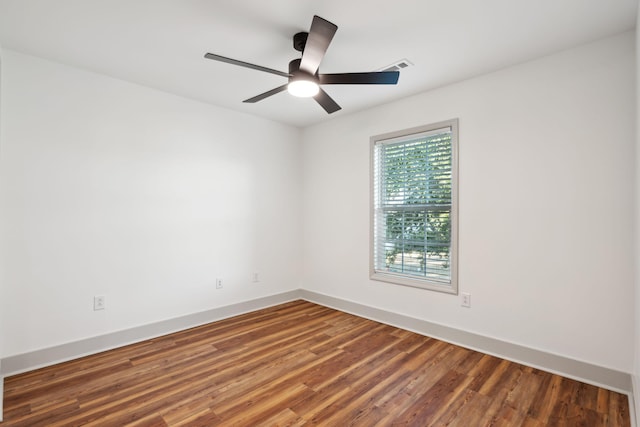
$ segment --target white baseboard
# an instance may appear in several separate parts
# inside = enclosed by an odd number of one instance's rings
[[[632,383],[630,374],[595,365],[488,337],[396,313],[333,297],[306,290],[300,290],[303,299],[322,305],[411,331],[502,358],[597,386],[627,394],[632,393]]]
[[[117,332],[0,359],[0,397],[4,377],[93,354],[245,313],[299,299],[304,300],[411,331],[495,356],[629,395],[632,420],[635,426],[634,385],[631,374],[618,371],[488,337],[346,300],[306,290],[300,289],[230,305]],[[0,399],[0,421],[2,414],[2,399]]]
[[[1,369],[0,374],[5,377],[66,361],[112,349],[194,327],[208,323],[291,301],[301,298],[298,290],[288,292],[260,298],[179,317],[86,339],[4,358],[0,362]]]

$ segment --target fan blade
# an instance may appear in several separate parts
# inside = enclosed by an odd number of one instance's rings
[[[330,74],[322,74],[318,76],[320,84],[397,84],[399,76],[399,71],[385,71],[383,72],[346,73]]]
[[[247,103],[254,103],[281,92],[286,90],[288,85],[289,84],[284,85],[276,88],[256,96],[245,100],[242,102]]]
[[[312,23],[303,53],[299,69],[311,75],[315,75],[324,56],[336,32],[338,27],[334,24],[318,16],[314,16]]]
[[[324,91],[324,90],[320,89],[317,95],[314,96],[314,98],[322,107],[328,114],[334,113],[342,108]]]
[[[245,62],[210,53],[206,53],[204,56],[205,58],[217,61],[223,62],[248,68],[269,73],[284,77],[290,77],[291,75],[287,73],[261,66]]]

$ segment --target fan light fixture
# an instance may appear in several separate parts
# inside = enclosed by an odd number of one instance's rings
[[[290,94],[297,97],[301,97],[306,98],[315,96],[319,91],[319,87],[317,83],[313,81],[309,80],[301,79],[291,81],[287,86],[287,89]]]

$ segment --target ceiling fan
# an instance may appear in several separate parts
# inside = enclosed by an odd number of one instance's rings
[[[269,73],[288,78],[288,83],[243,101],[247,103],[254,103],[286,90],[294,96],[303,97],[313,97],[328,114],[342,109],[319,85],[340,84],[344,85],[361,84],[397,84],[399,76],[399,71],[388,71],[353,73],[318,74],[319,66],[338,28],[336,25],[318,16],[314,16],[309,32],[301,32],[294,35],[293,44],[295,50],[302,52],[302,58],[289,61],[289,71],[285,72],[210,53],[205,53],[205,58]]]

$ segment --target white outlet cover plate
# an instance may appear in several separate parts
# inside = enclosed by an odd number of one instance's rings
[[[464,307],[470,307],[471,303],[471,294],[469,293],[462,293],[462,300],[461,305]]]

